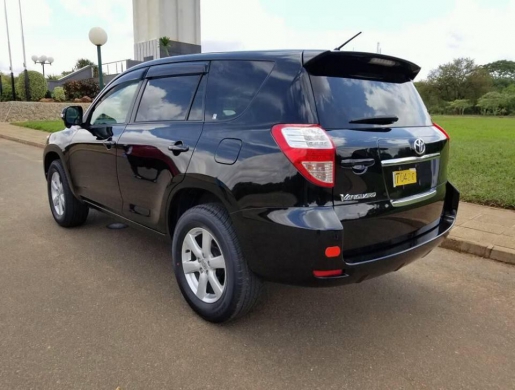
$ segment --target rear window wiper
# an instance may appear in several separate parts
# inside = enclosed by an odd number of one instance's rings
[[[383,115],[383,116],[368,117],[364,118],[360,118],[349,121],[349,123],[354,124],[374,124],[385,125],[394,123],[398,121],[399,119],[398,117],[394,116]]]

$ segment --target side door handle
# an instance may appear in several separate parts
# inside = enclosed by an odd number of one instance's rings
[[[180,154],[180,153],[189,151],[189,146],[185,145],[184,145],[182,141],[177,141],[173,144],[169,146],[168,145],[168,150],[172,151],[176,155]]]
[[[109,150],[117,143],[111,139],[108,139],[102,142],[103,144],[106,148],[107,149]]]

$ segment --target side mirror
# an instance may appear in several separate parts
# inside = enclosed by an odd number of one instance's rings
[[[83,112],[83,108],[80,106],[68,106],[63,109],[61,113],[61,118],[64,123],[66,128],[69,128],[74,125],[82,125]]]

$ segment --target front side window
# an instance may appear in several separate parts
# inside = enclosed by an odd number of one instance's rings
[[[134,81],[129,84],[117,86],[103,97],[99,104],[94,108],[90,122],[93,125],[109,125],[125,123],[138,85],[138,81]]]
[[[189,110],[191,102],[199,81],[201,75],[193,75],[191,76],[175,76],[149,80],[145,88],[137,114],[135,122],[158,121],[185,120]]]
[[[266,78],[272,70],[274,63],[266,61],[232,61],[212,61],[209,73],[209,77],[207,89],[205,113],[205,121],[212,121],[228,120],[234,118],[243,112],[247,108]]]

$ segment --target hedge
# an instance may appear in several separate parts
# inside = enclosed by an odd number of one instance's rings
[[[74,81],[70,81],[63,84],[64,89],[67,100],[73,100],[77,98],[81,98],[85,96],[89,97],[92,99],[97,96],[100,91],[99,85],[97,80],[93,79],[87,79],[89,80]]]

